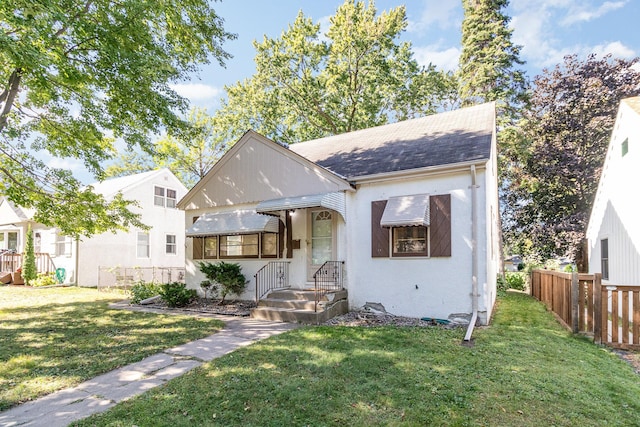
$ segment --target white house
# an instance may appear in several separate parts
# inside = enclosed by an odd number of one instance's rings
[[[19,255],[4,254],[0,264],[3,272],[20,266],[26,238],[27,226],[30,222],[34,235],[34,247],[38,255],[39,271],[50,271],[63,268],[65,273],[64,282],[84,286],[98,286],[100,269],[133,268],[144,269],[154,267],[183,268],[185,255],[184,212],[176,208],[177,201],[187,193],[186,187],[167,168],[108,180],[93,185],[95,193],[102,194],[107,200],[121,192],[124,199],[136,201],[140,206],[130,208],[141,215],[141,220],[150,230],[132,229],[128,231],[108,232],[79,240],[60,234],[59,230],[33,222],[33,211],[20,208],[4,198],[0,201],[0,249],[7,249]]]
[[[620,285],[640,285],[640,222],[637,217],[640,204],[635,196],[640,178],[640,97],[632,97],[621,101],[609,145],[586,233],[589,251],[589,273],[602,273],[602,281]]]
[[[204,277],[199,270],[199,262],[230,261],[240,263],[249,282],[247,291],[241,298],[263,298],[269,287],[256,289],[256,280],[303,289],[315,289],[316,281],[328,281],[347,291],[348,305],[355,309],[369,303],[381,303],[388,312],[398,315],[444,319],[478,319],[481,324],[488,323],[494,303],[499,260],[499,243],[495,127],[495,105],[488,103],[477,106],[320,139],[283,146],[252,131],[245,133],[208,173],[177,205],[186,212],[187,243],[186,278],[188,286],[196,289]]]

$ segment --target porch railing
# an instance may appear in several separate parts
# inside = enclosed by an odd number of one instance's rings
[[[290,262],[286,261],[271,261],[264,266],[254,275],[256,287],[255,299],[256,303],[271,290],[285,288],[289,288],[289,266]]]
[[[23,266],[23,261],[24,259],[23,254],[12,252],[5,252],[0,255],[0,271],[13,273]],[[49,253],[35,253],[37,272],[42,273],[48,273],[55,272],[56,268],[54,263]]]
[[[317,307],[320,300],[325,294],[331,291],[343,290],[343,279],[344,275],[343,273],[344,261],[326,261],[313,275],[315,286],[315,310],[317,313]]]

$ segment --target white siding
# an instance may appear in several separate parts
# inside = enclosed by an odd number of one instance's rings
[[[640,285],[640,222],[638,214],[640,210],[637,194],[637,185],[640,181],[640,117],[638,111],[622,100],[608,150],[599,186],[587,231],[589,250],[589,272],[601,272],[600,240],[608,238],[609,256],[609,283],[623,285]],[[623,157],[622,144],[626,139],[629,151]]]

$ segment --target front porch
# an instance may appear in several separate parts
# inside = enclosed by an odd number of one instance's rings
[[[268,263],[255,274],[256,293],[255,298],[258,307],[252,310],[251,317],[266,320],[318,324],[348,311],[348,304],[347,291],[344,287],[344,261],[327,261],[314,273],[312,286],[292,287],[289,281],[289,261],[273,261]]]
[[[24,285],[24,280],[21,275],[24,259],[24,254],[18,253],[11,251],[5,251],[0,254],[0,283],[8,284]],[[39,273],[51,273],[56,271],[56,267],[49,253],[35,253],[36,263],[36,271]]]

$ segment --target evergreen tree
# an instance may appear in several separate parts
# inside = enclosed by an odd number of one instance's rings
[[[32,229],[29,223],[27,230],[26,242],[25,247],[24,261],[22,269],[22,275],[26,285],[29,285],[31,281],[36,279],[37,275],[37,269],[35,256],[34,249],[34,241]]]
[[[459,90],[463,105],[469,105],[496,100],[500,123],[512,123],[518,118],[518,111],[527,101],[528,80],[524,71],[516,68],[525,62],[519,58],[521,47],[511,42],[512,30],[508,26],[510,18],[502,12],[509,4],[509,0],[463,0],[464,16],[462,27],[462,49],[459,70]]]

